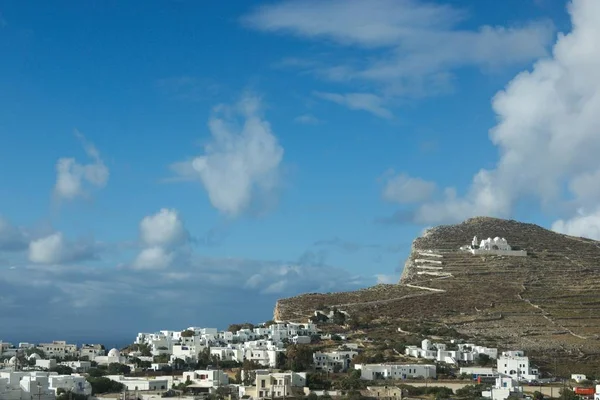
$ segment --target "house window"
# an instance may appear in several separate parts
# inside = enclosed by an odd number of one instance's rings
[[[265,380],[261,380],[261,388],[265,388]]]

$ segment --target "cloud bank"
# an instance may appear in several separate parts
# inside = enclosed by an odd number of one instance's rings
[[[492,106],[499,122],[489,133],[490,140],[498,148],[499,158],[495,169],[482,169],[476,173],[466,194],[459,196],[454,188],[446,188],[444,198],[438,201],[424,203],[415,211],[414,220],[424,224],[458,221],[474,215],[511,216],[516,205],[525,199],[536,199],[546,212],[561,210],[568,218],[559,220],[552,226],[556,231],[599,239],[600,167],[598,156],[600,149],[600,113],[600,43],[600,3],[594,0],[573,0],[568,7],[572,22],[572,32],[559,36],[553,47],[551,56],[542,58],[536,62],[531,70],[521,72],[501,91],[492,99]]]

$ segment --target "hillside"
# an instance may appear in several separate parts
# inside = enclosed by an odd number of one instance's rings
[[[395,285],[381,285],[353,292],[302,295],[297,297],[279,300],[275,308],[275,318],[295,320],[306,318],[322,305],[335,306],[357,317],[367,314],[377,319],[379,329],[386,328],[398,336],[397,327],[407,331],[416,324],[427,324],[441,328],[452,329],[468,337],[488,343],[494,343],[501,348],[517,348],[525,350],[537,358],[542,367],[560,364],[566,373],[575,368],[597,374],[600,366],[600,248],[600,242],[558,234],[535,225],[486,217],[477,217],[456,225],[440,226],[429,230],[414,241],[399,284]],[[482,256],[459,250],[460,246],[470,244],[473,237],[483,238],[500,236],[506,238],[512,247],[528,251],[527,257],[497,256]],[[425,258],[440,261],[436,263],[417,261]],[[422,255],[429,251],[442,257]],[[434,268],[422,268],[427,264]]]

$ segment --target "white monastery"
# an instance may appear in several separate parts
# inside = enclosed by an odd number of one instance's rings
[[[474,237],[470,245],[461,246],[460,250],[468,251],[475,255],[495,255],[518,256],[527,256],[527,252],[524,250],[513,250],[505,238],[498,237],[485,239],[479,242],[477,236]]]

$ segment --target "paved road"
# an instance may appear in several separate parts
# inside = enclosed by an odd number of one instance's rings
[[[473,381],[448,381],[444,382],[440,381],[429,381],[427,382],[419,381],[417,382],[404,382],[408,385],[418,387],[423,387],[427,386],[432,387],[436,386],[447,387],[455,391],[465,386],[477,383]],[[524,392],[528,393],[532,393],[536,391],[540,391],[542,393],[546,396],[553,397],[558,397],[560,390],[563,386],[529,386],[525,385],[523,388]]]

